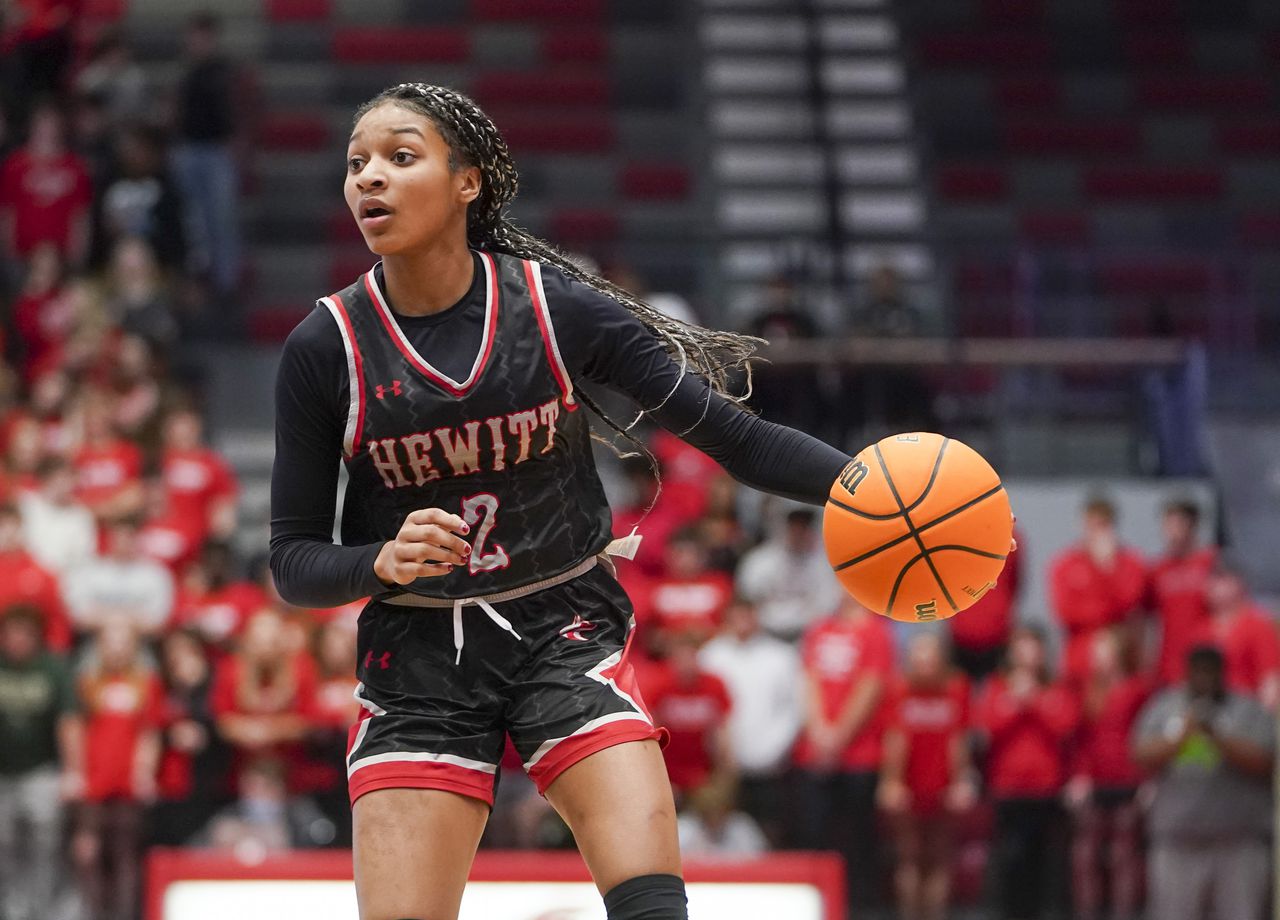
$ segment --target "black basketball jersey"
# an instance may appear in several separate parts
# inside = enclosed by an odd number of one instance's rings
[[[372,270],[349,287],[320,301],[338,323],[346,352],[350,385],[343,451],[349,478],[342,518],[342,543],[354,546],[393,540],[409,512],[434,506],[459,515],[468,523],[473,550],[468,564],[443,577],[420,579],[403,589],[427,596],[450,599],[490,595],[555,576],[603,549],[610,539],[610,513],[591,453],[588,423],[560,355],[546,302],[539,263],[483,251],[478,254],[485,273],[486,309],[483,338],[467,379],[452,380],[420,356],[400,328]]]

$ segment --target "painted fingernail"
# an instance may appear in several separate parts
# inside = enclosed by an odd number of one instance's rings
[[[465,545],[462,554],[465,557],[470,556],[472,549],[470,545]]]
[[[470,527],[465,523],[463,523],[461,529],[463,533],[470,533]]]

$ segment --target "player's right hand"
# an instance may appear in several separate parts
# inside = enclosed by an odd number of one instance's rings
[[[436,577],[448,574],[454,566],[465,564],[472,548],[460,537],[469,534],[469,526],[457,515],[435,508],[416,510],[408,515],[395,539],[384,544],[374,563],[375,574],[386,585],[406,585],[421,577]]]

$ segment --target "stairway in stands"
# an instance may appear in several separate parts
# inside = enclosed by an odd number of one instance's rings
[[[710,162],[718,227],[717,252],[722,295],[742,313],[749,310],[755,285],[791,270],[832,277],[833,250],[839,247],[845,278],[862,279],[882,263],[894,266],[909,284],[914,302],[930,299],[935,264],[926,239],[927,211],[914,139],[915,130],[895,4],[888,0],[701,0],[700,36],[703,47]],[[834,292],[834,308],[825,318],[829,327],[843,328],[848,289]]]
[[[1202,336],[1228,348],[1250,346],[1262,323],[1280,324],[1270,295],[1280,281],[1280,118],[1280,5],[1273,0],[968,0],[956,3],[907,3],[906,37],[914,56],[918,114],[931,160],[938,248],[950,256],[959,330],[973,333],[1130,334],[1148,329],[1157,305],[1174,331]]]
[[[255,195],[258,203],[251,227],[256,240],[254,335],[267,342],[280,336],[318,296],[347,285],[372,262],[341,199],[343,151],[353,109],[385,86],[404,81],[439,82],[468,93],[492,116],[506,137],[521,171],[521,192],[513,212],[518,224],[601,261],[625,260],[656,287],[686,290],[696,281],[696,255],[688,244],[697,229],[691,173],[693,115],[687,89],[684,14],[678,1],[637,3],[575,0],[268,0]]]

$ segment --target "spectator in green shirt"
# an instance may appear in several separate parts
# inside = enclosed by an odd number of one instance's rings
[[[78,796],[82,780],[80,756],[82,732],[72,680],[65,662],[43,648],[41,612],[19,604],[0,613],[0,894],[0,913],[12,920],[35,920],[48,915],[59,881],[64,801]]]

